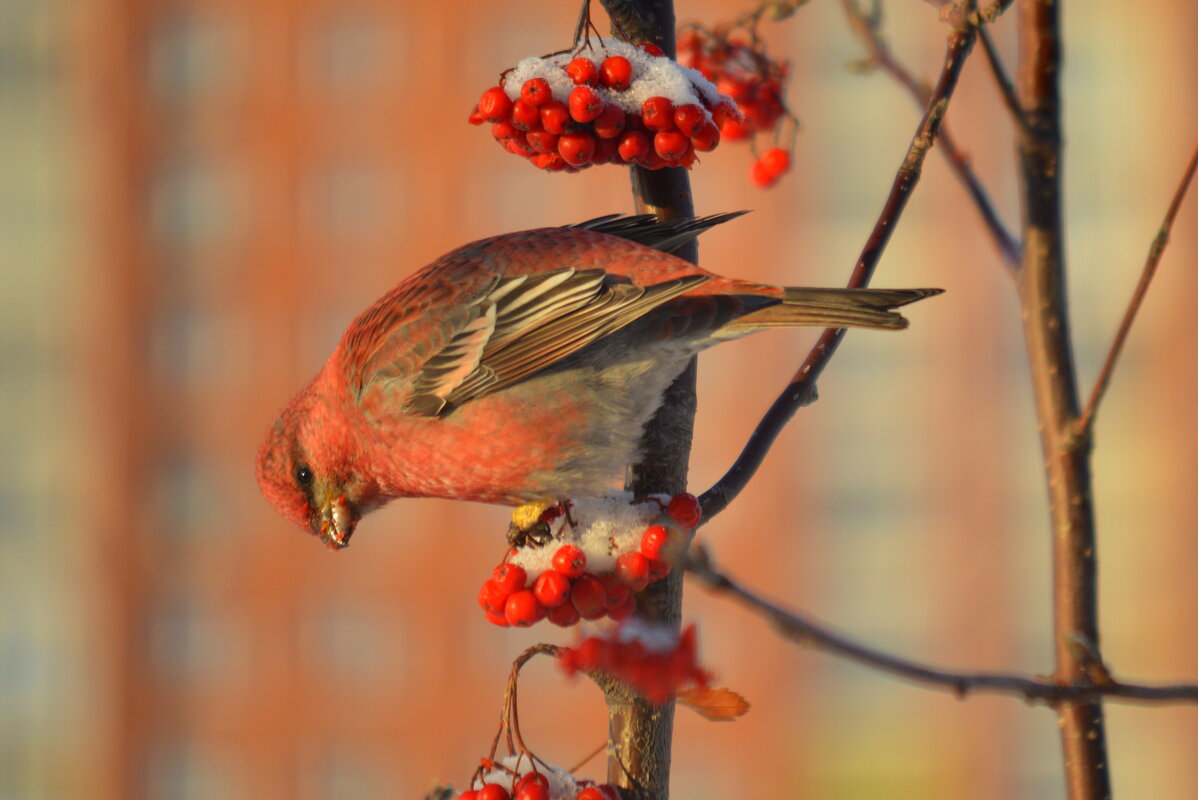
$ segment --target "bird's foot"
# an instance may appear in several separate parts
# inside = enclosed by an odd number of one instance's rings
[[[537,501],[522,505],[513,510],[507,536],[510,545],[520,547],[531,544],[540,547],[552,540],[553,536],[550,522],[560,515],[561,507],[558,503],[550,501]]]

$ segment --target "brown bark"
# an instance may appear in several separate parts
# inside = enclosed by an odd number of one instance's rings
[[[1056,0],[1020,0],[1018,11],[1020,50],[1017,91],[1028,134],[1019,143],[1024,239],[1023,257],[1019,283],[1025,338],[1040,429],[1049,498],[1052,539],[1054,632],[1057,680],[1073,684],[1103,676],[1097,616],[1097,560],[1090,469],[1091,439],[1074,435],[1079,406],[1066,303],[1062,208],[1059,8]],[[1068,796],[1073,800],[1110,797],[1111,791],[1101,702],[1062,702],[1058,707]]]
[[[673,701],[655,707],[618,682],[602,682],[609,713],[608,782],[624,788],[626,796],[656,800],[667,799],[675,705]],[[648,424],[642,442],[642,461],[630,467],[626,487],[637,495],[683,492],[686,483],[696,402],[695,392],[696,370],[694,361],[667,391],[662,407]],[[650,171],[634,167],[630,170],[636,213],[653,213],[665,219],[694,217],[688,173],[679,167]],[[675,53],[675,20],[672,0],[603,0],[615,28],[634,42],[654,42],[672,57]],[[637,617],[678,628],[681,620],[682,574],[677,571],[638,595]],[[674,253],[697,264],[697,245],[692,242]]]

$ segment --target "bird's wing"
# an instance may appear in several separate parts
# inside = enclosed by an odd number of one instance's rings
[[[568,268],[494,279],[458,309],[444,316],[434,329],[414,338],[411,330],[396,330],[390,338],[404,337],[394,349],[381,342],[360,376],[359,397],[381,382],[402,381],[405,385],[393,385],[404,399],[404,413],[432,417],[479,396],[505,388],[548,367],[593,342],[628,325],[655,308],[710,279],[706,274],[684,276],[645,288],[599,269],[577,270]],[[384,359],[391,350],[402,354],[398,362]]]

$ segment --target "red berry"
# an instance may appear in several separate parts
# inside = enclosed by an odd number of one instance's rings
[[[477,103],[468,118],[469,124],[477,126],[488,120],[481,114]]]
[[[654,149],[662,158],[668,161],[674,161],[682,158],[691,147],[690,139],[677,130],[665,131],[656,133],[654,137]]]
[[[557,100],[551,100],[546,102],[540,107],[541,123],[544,130],[554,134],[563,134],[570,128],[571,122],[570,113],[565,103]]]
[[[566,544],[559,547],[552,557],[553,569],[571,579],[581,576],[586,570],[586,555],[580,548],[571,544]]]
[[[549,786],[549,780],[544,774],[537,772],[529,772],[518,779],[514,785],[514,790],[518,792],[528,786],[533,785],[537,785],[548,790]]]
[[[649,170],[659,170],[669,165],[656,151],[651,145],[648,150],[639,161],[640,165]]]
[[[511,800],[511,796],[507,789],[500,784],[492,783],[487,783],[482,789],[478,790],[477,800]]]
[[[499,565],[493,572],[493,579],[502,590],[510,594],[525,587],[527,575],[523,567],[510,562]]]
[[[544,606],[548,608],[562,605],[568,599],[571,585],[570,579],[555,570],[550,569],[543,572],[535,581],[533,591],[538,601]]]
[[[670,162],[670,166],[676,166],[690,169],[698,158],[692,146],[680,157]]]
[[[534,106],[539,106],[552,99],[552,92],[548,83],[544,78],[532,78],[524,83],[521,89],[521,99],[528,104]]]
[[[789,152],[780,148],[773,148],[763,153],[760,160],[765,170],[776,177],[781,175],[789,170],[791,165],[791,160]]]
[[[604,603],[605,608],[609,610],[616,608],[623,604],[631,593],[630,587],[625,583],[614,573],[608,573],[598,576],[605,592]]]
[[[569,165],[576,166],[581,166],[589,163],[594,153],[595,147],[595,139],[591,134],[584,132],[562,134],[559,138],[558,145],[558,152]]]
[[[558,135],[544,130],[534,130],[527,133],[527,141],[530,147],[539,153],[557,153]]]
[[[667,513],[674,522],[686,529],[695,528],[701,520],[702,514],[698,499],[692,494],[686,493],[681,493],[672,497],[667,506]]]
[[[626,162],[631,162],[644,156],[650,149],[650,141],[647,135],[640,131],[630,131],[625,133],[619,138],[618,151],[619,156]]]
[[[549,153],[542,153],[535,156],[529,160],[538,168],[548,171],[560,171],[568,168],[569,166],[556,151]],[[555,148],[556,146],[556,136],[555,138]]]
[[[477,790],[469,790],[462,793],[458,795],[457,800],[477,800],[478,793]]]
[[[529,104],[522,100],[518,100],[513,103],[511,111],[510,119],[513,125],[519,129],[525,131],[529,131],[540,127],[540,112],[539,107]]]
[[[637,604],[635,595],[629,592],[622,602],[613,608],[608,608],[608,616],[612,619],[618,621],[625,619],[630,616],[635,611]]]
[[[685,104],[676,107],[674,111],[674,124],[686,137],[691,137],[701,130],[707,121],[707,114],[696,104]]]
[[[538,784],[532,784],[517,791],[514,800],[550,800],[549,789]]]
[[[617,137],[624,129],[626,122],[626,113],[621,107],[609,104],[603,110],[593,121],[593,129],[595,136],[605,140]]]
[[[744,115],[746,127],[756,130],[767,130],[773,127],[779,112],[771,105],[761,102],[746,101],[740,105]]]
[[[611,56],[604,59],[599,68],[600,81],[604,86],[621,91],[629,88],[632,78],[632,64],[627,58],[620,56]]]
[[[483,583],[479,593],[478,603],[484,610],[502,613],[507,598],[510,593],[502,588],[494,579],[489,579]]]
[[[776,183],[778,176],[772,173],[764,161],[758,160],[753,162],[750,172],[750,180],[757,186],[761,188],[768,188],[772,186]]]
[[[660,559],[663,551],[669,541],[669,531],[661,525],[652,525],[646,529],[642,537],[640,550],[648,559]]]
[[[581,617],[578,611],[571,602],[567,602],[559,606],[547,609],[547,617],[551,623],[560,627],[569,627],[578,623]]]
[[[595,146],[595,150],[591,160],[591,164],[601,164],[608,163],[612,161],[618,161],[617,152],[617,146],[614,139],[596,139]]]
[[[565,69],[567,73],[576,85],[595,85],[598,75],[598,69],[592,60],[583,57],[579,57],[572,60]]]
[[[502,610],[496,612],[488,610],[486,616],[489,622],[501,627],[509,627],[509,624]]]
[[[531,148],[523,137],[506,139],[502,141],[503,147],[509,152],[522,157],[529,157],[536,155],[536,151]]]
[[[716,108],[712,110],[712,116],[715,123],[722,129],[728,121],[744,122],[744,116],[736,105],[725,102],[721,102]]]
[[[751,134],[751,130],[742,122],[733,119],[729,119],[720,126],[720,131],[721,137],[730,141],[738,141],[748,138]]]
[[[721,133],[719,128],[713,121],[708,121],[692,138],[692,145],[696,151],[704,152],[708,152],[715,149],[719,144],[721,137]]]
[[[588,574],[582,574],[572,585],[570,598],[571,602],[582,618],[593,620],[603,616],[606,610],[604,603],[606,596],[605,588],[596,577]]]
[[[615,573],[634,592],[641,592],[649,583],[649,559],[640,552],[634,551],[622,554],[617,560]]]
[[[570,93],[568,99],[568,107],[571,118],[580,123],[590,122],[598,117],[604,109],[604,102],[594,90],[585,85],[575,87]]]
[[[716,89],[722,94],[727,96],[735,101],[741,101],[748,98],[750,93],[748,84],[744,81],[730,75],[724,74],[719,77],[715,82]]]
[[[488,89],[481,96],[478,105],[480,115],[487,121],[498,122],[507,119],[512,107],[512,101],[501,87],[496,86]]]
[[[545,616],[545,609],[537,600],[532,590],[523,589],[514,593],[507,599],[504,610],[504,615],[510,625],[518,627],[528,627],[538,621]]]
[[[549,790],[537,783],[533,783],[531,786],[516,790],[515,800],[549,800]]]
[[[641,115],[645,127],[652,131],[667,131],[675,128],[673,119],[674,109],[673,103],[666,97],[654,96],[645,100],[642,106]]]
[[[585,788],[576,796],[575,800],[608,800],[600,790],[594,786],[590,786]]]
[[[508,139],[515,138],[519,136],[523,136],[523,132],[518,129],[508,120],[504,120],[492,124],[491,129],[492,136],[497,140],[502,141]]]
[[[638,45],[641,50],[652,56],[664,56],[664,52],[661,47],[653,43],[645,42]]]
[[[665,577],[669,574],[671,568],[669,562],[661,559],[649,558],[649,576],[650,584]]]

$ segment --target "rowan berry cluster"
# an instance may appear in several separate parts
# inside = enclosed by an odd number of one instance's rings
[[[547,764],[539,759],[534,760],[525,756],[513,756],[498,762],[489,762],[492,769],[474,781],[475,787],[458,795],[459,800],[621,800],[622,795],[617,787],[609,784],[598,784],[589,780],[576,778],[564,769]]]
[[[697,70],[735,103],[743,119],[728,118],[721,125],[721,135],[725,141],[751,140],[758,134],[770,134],[775,145],[767,149],[753,163],[750,174],[751,180],[763,189],[771,186],[791,167],[790,148],[776,145],[784,131],[792,138],[798,122],[787,108],[783,99],[790,64],[771,59],[758,36],[730,32],[718,27],[712,30],[692,25],[681,30],[678,37],[678,63]]]
[[[478,602],[492,623],[502,626],[528,627],[545,618],[558,626],[569,627],[583,620],[626,619],[636,608],[635,594],[666,575],[702,517],[698,501],[693,495],[683,493],[666,501],[656,498],[633,502],[627,497],[569,501],[565,508],[553,506],[542,515],[542,522],[559,523],[559,530],[544,544],[534,542],[511,549],[479,590]]]
[[[611,163],[657,169],[668,166],[692,167],[698,153],[714,150],[720,142],[720,126],[742,119],[732,98],[721,96],[713,84],[692,70],[684,70],[651,43],[638,47],[616,39],[599,39],[594,47],[588,43],[572,52],[525,59],[504,75],[501,84],[484,91],[468,120],[475,126],[490,122],[492,135],[505,149],[543,170],[574,172],[590,166]]]
[[[690,625],[679,634],[669,628],[653,627],[637,620],[628,620],[606,635],[586,638],[576,647],[563,649],[558,657],[559,664],[570,676],[579,671],[600,670],[631,686],[652,703],[659,704],[666,702],[680,689],[692,686],[705,687],[711,676],[697,664],[696,626]]]

